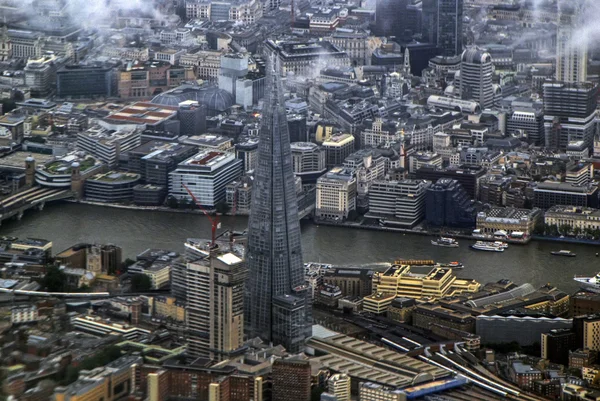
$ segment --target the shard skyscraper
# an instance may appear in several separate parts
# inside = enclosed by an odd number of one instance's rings
[[[310,334],[312,319],[309,291],[304,279],[299,218],[291,154],[290,142],[283,96],[283,88],[280,76],[276,72],[276,56],[270,55],[267,70],[267,86],[259,138],[258,159],[252,191],[252,201],[248,233],[247,256],[248,276],[245,301],[247,334],[250,338],[259,337],[265,341],[283,345],[289,352],[296,352],[302,349],[305,340]]]

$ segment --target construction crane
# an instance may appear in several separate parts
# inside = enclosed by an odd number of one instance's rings
[[[184,184],[181,184],[184,188],[191,197],[194,202],[203,213],[209,220],[211,224],[211,248],[215,247],[216,232],[221,226],[218,215],[212,216],[207,211],[200,203],[190,189]]]

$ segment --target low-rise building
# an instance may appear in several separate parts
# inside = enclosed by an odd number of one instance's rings
[[[142,268],[141,273],[150,278],[151,284],[151,289],[160,289],[166,286],[170,283],[170,275],[171,267],[168,263],[156,262]]]
[[[509,235],[514,232],[522,233],[524,238],[530,237],[534,231],[543,221],[543,214],[541,210],[536,208],[532,209],[523,209],[511,208],[493,207],[488,210],[479,212],[476,219],[476,228],[485,234],[494,235],[498,232],[505,232],[504,236]]]
[[[176,298],[167,296],[160,296],[152,298],[152,312],[154,316],[172,319],[172,320],[180,322],[185,322],[186,317],[185,304],[182,303],[176,300]]]
[[[517,384],[521,388],[527,390],[531,390],[534,382],[543,378],[542,372],[540,370],[536,369],[529,365],[524,364],[520,362],[513,362],[509,370],[512,381]]]
[[[131,384],[133,380],[134,371],[133,366],[144,364],[142,356],[124,356],[104,366],[88,371],[82,371],[76,381],[65,387],[60,386],[55,389],[54,398],[57,401],[75,401],[92,400],[115,401],[124,399],[131,391]]]
[[[87,316],[76,317],[72,320],[72,324],[75,329],[99,336],[105,336],[113,333],[124,337],[129,340],[134,340],[150,334],[150,331],[135,326],[107,321],[97,316],[85,315]]]
[[[138,174],[114,171],[97,174],[88,178],[85,183],[85,197],[90,201],[111,203],[126,202],[133,200],[133,189],[138,184],[140,177]]]
[[[32,306],[25,305],[27,306],[16,306],[11,309],[11,323],[15,324],[36,322],[39,318],[38,309],[36,305],[30,305]]]
[[[600,210],[595,208],[572,206],[555,205],[548,209],[544,215],[545,225],[554,226],[558,228],[568,226],[571,232],[588,233],[592,231],[600,230]]]

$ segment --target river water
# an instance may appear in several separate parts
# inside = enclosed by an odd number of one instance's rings
[[[465,269],[456,271],[459,277],[473,278],[483,283],[506,278],[520,284],[527,282],[539,286],[550,283],[571,294],[578,288],[572,279],[574,275],[595,274],[600,271],[600,257],[595,257],[595,253],[600,251],[598,246],[533,241],[528,245],[512,245],[503,253],[473,251],[467,246],[474,241],[460,240],[460,248],[443,248],[430,245],[431,237],[425,236],[321,226],[303,222],[302,229],[304,260],[344,265],[378,264],[399,259],[432,259],[439,262],[460,261],[465,265]],[[11,220],[3,222],[0,228],[0,235],[43,238],[53,241],[53,250],[55,254],[77,242],[112,243],[123,247],[124,257],[132,257],[150,247],[183,251],[183,244],[186,238],[210,238],[210,222],[202,215],[118,209],[70,203],[53,203],[46,206],[44,211],[27,211],[21,221]],[[222,221],[222,229],[244,230],[248,221],[246,217],[224,217]],[[550,250],[569,249],[577,253],[576,258],[550,256]]]

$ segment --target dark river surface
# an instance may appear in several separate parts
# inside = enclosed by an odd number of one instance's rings
[[[536,286],[550,283],[569,293],[573,292],[578,288],[572,279],[574,275],[593,275],[600,272],[600,258],[594,255],[600,251],[600,246],[556,243],[535,241],[527,245],[512,245],[503,253],[473,251],[467,246],[475,241],[461,239],[459,248],[441,248],[430,244],[432,237],[425,236],[321,226],[303,222],[302,229],[304,260],[342,265],[378,264],[399,259],[432,259],[439,262],[460,261],[465,265],[465,269],[456,271],[459,277],[472,278],[484,283],[505,278],[520,284],[528,282]],[[21,221],[11,220],[3,222],[0,228],[0,235],[43,238],[52,241],[54,254],[78,242],[112,243],[123,247],[124,257],[132,257],[150,247],[183,251],[183,244],[186,238],[210,238],[210,222],[202,215],[147,211],[128,210],[69,203],[55,203],[47,206],[43,211],[28,211]],[[222,219],[222,229],[243,230],[248,222],[246,217],[227,217]],[[575,258],[558,257],[550,255],[551,250],[569,249],[578,254]]]

